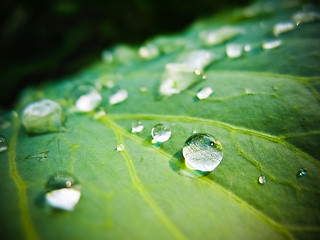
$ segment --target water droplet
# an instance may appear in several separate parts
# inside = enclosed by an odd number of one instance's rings
[[[273,40],[267,41],[262,44],[262,48],[265,49],[273,49],[279,47],[282,43],[283,42],[279,39],[275,39],[277,40]]]
[[[171,136],[171,132],[170,127],[164,124],[156,124],[152,129],[151,134],[154,140],[154,142],[158,142],[161,143],[167,141]]]
[[[205,99],[209,97],[213,92],[212,88],[208,87],[207,87],[200,89],[200,90],[197,94],[197,96],[196,94],[197,98],[201,100],[201,99]]]
[[[100,110],[94,114],[94,118],[97,119],[101,118],[101,117],[106,115],[106,112],[104,110]]]
[[[73,95],[75,97],[76,101],[75,105],[80,111],[85,112],[93,111],[100,103],[102,99],[101,95],[100,94],[93,86],[89,85],[80,85],[74,90]]]
[[[261,175],[258,179],[259,184],[264,184],[266,181],[266,177]]]
[[[253,95],[256,93],[254,91],[248,88],[246,88],[245,91],[246,94],[249,95]]]
[[[252,49],[252,45],[250,44],[245,44],[244,48],[245,52],[250,52]]]
[[[113,61],[124,64],[129,64],[131,63],[139,58],[137,50],[127,45],[118,45],[112,50],[113,54]]]
[[[144,128],[144,127],[140,121],[138,122],[132,122],[132,133],[140,133]]]
[[[202,79],[206,79],[207,77],[208,76],[204,75],[203,74]]]
[[[45,99],[40,101],[29,104],[23,111],[22,122],[25,128],[28,133],[36,134],[52,132],[56,132],[61,130],[63,121],[64,121],[64,117],[61,106],[57,103],[49,99]]]
[[[223,157],[222,148],[221,144],[217,141],[211,135],[207,134],[200,133],[196,133],[187,139],[183,148],[183,154],[185,161],[187,167],[193,170],[199,170],[205,172],[209,171],[213,171],[220,163]]]
[[[320,20],[320,13],[315,11],[300,11],[296,13],[292,16],[293,21],[298,25],[302,23],[308,23]]]
[[[192,134],[196,134],[197,132],[198,131],[194,130],[193,129]]]
[[[210,30],[202,31],[199,33],[199,37],[203,44],[209,46],[219,44],[231,39],[237,36],[238,35],[245,33],[245,30],[242,28],[230,26],[226,26],[215,30]]]
[[[297,175],[298,177],[302,177],[306,175],[307,175],[307,170],[305,168],[301,168],[298,172]]]
[[[45,197],[47,204],[53,208],[64,210],[71,211],[79,201],[81,194],[80,190],[80,186],[78,182],[71,174],[62,172],[54,175],[50,177],[46,185],[46,189],[47,191]]]
[[[197,82],[202,80],[201,74],[204,68],[212,62],[214,57],[213,53],[209,51],[205,50],[196,50],[198,51],[193,51],[187,54],[182,54],[177,62],[171,63],[166,64],[166,69],[162,79],[162,82],[160,86],[160,94],[166,96],[170,96],[174,94],[177,94],[184,90],[193,84]]]
[[[109,103],[112,105],[120,103],[124,101],[128,98],[128,93],[125,89],[121,89],[119,90],[109,98]]]
[[[4,136],[0,135],[0,152],[3,152],[7,150],[8,148],[6,138]]]
[[[147,93],[148,92],[148,88],[146,87],[141,87],[140,90],[141,93]]]
[[[103,50],[101,54],[101,56],[102,60],[106,63],[111,63],[113,60],[113,55],[111,51],[109,50]]]
[[[159,50],[155,45],[151,44],[146,44],[148,45],[145,45],[139,48],[139,53],[140,57],[144,59],[148,59],[148,60],[156,58],[158,55],[159,57]]]
[[[243,48],[241,44],[227,44],[226,47],[226,53],[229,58],[236,58],[241,57],[241,56],[243,52]]]
[[[279,36],[282,33],[290,31],[294,29],[295,27],[294,23],[292,22],[279,22],[281,23],[277,23],[273,28],[273,32],[275,36]]]
[[[123,144],[119,144],[119,146],[118,144],[116,150],[119,152],[123,151],[125,147],[124,146]]]

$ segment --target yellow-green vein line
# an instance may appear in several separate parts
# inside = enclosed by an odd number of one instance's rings
[[[18,135],[20,127],[20,123],[17,116],[14,116],[14,120],[13,123],[14,129],[13,134],[10,141],[9,150],[9,156],[10,174],[16,185],[18,190],[19,200],[19,206],[21,211],[22,217],[22,224],[26,239],[29,240],[34,240],[38,239],[38,237],[35,229],[33,225],[28,206],[28,203],[26,193],[26,186],[22,179],[18,173],[17,167],[16,164],[16,146],[18,138]]]
[[[124,150],[121,152],[126,161],[126,163],[128,167],[130,175],[134,185],[137,189],[141,195],[161,221],[166,227],[174,236],[177,239],[186,239],[186,238],[181,232],[171,221],[162,210],[162,209],[158,207],[158,206],[152,198],[147,192],[140,181],[139,177],[138,177],[134,168],[134,166],[126,150]],[[118,126],[106,118],[102,116],[101,121],[103,122],[111,128],[115,135],[117,139],[118,144],[122,143],[123,142],[121,137],[119,133],[118,132]]]

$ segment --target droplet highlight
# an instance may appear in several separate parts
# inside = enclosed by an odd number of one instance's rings
[[[197,96],[196,94],[197,98],[201,100],[204,99],[208,98],[213,92],[212,88],[208,87],[207,87],[200,89],[197,94]]]
[[[187,167],[193,170],[199,170],[203,172],[207,172],[212,171],[219,165],[223,157],[222,147],[220,143],[214,139],[214,137],[209,134],[201,133],[196,133],[187,139],[183,148],[183,155],[185,159],[185,163]]]
[[[40,101],[29,104],[23,111],[22,122],[27,132],[33,134],[39,134],[43,133],[56,132],[61,130],[63,121],[64,121],[64,117],[61,106],[57,103],[49,99],[45,99]]]
[[[243,46],[240,44],[227,44],[226,47],[226,53],[229,58],[238,58],[242,56],[243,50]]]
[[[101,95],[100,94],[93,86],[89,85],[79,85],[74,91],[73,95],[74,95],[76,99],[76,103],[75,104],[78,110],[85,112],[93,111],[100,103],[102,99]]]
[[[138,122],[134,121],[133,123],[132,121],[132,127],[131,132],[134,133],[138,133],[142,132],[142,131],[144,128],[143,124],[139,121]]]
[[[258,179],[259,184],[261,184],[261,185],[265,183],[266,183],[267,180],[265,176],[260,176]]]
[[[124,101],[128,98],[128,93],[125,89],[121,89],[119,90],[110,97],[109,100],[110,105],[114,105],[120,103]]]
[[[124,149],[125,148],[123,144],[119,144],[119,146],[118,144],[116,149],[118,152],[122,152]]]
[[[155,45],[151,44],[147,44],[139,48],[139,54],[141,58],[148,60],[153,59],[159,56],[159,50]]]
[[[63,172],[60,172],[50,177],[46,185],[46,189],[47,191],[45,197],[47,204],[53,208],[68,211],[72,211],[79,200],[81,195],[79,182],[71,174]]]
[[[202,31],[199,33],[199,37],[203,44],[207,46],[210,46],[222,43],[235,37],[241,34],[245,33],[245,30],[242,28],[230,26],[226,26],[215,30],[210,30]]]
[[[155,143],[157,142],[160,143],[167,141],[171,136],[171,131],[168,125],[162,124],[156,124],[152,129],[151,134],[153,138]]]
[[[279,47],[280,45],[281,47],[282,41],[279,39],[275,39],[277,40],[272,40],[263,42],[262,47],[264,49],[274,49]]]
[[[288,32],[294,29],[295,28],[295,24],[292,22],[281,22],[274,25],[273,30],[273,32],[275,36],[279,36],[282,33]]]

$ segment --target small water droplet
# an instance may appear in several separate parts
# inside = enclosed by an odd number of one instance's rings
[[[199,69],[197,69],[193,72],[197,75],[200,75],[201,74],[201,70]]]
[[[144,128],[144,127],[140,121],[138,122],[134,121],[136,122],[132,122],[132,131],[130,132],[135,133],[140,133]]]
[[[243,52],[243,48],[241,44],[227,44],[226,47],[226,53],[229,58],[236,58],[241,57]]]
[[[283,33],[293,30],[295,28],[295,24],[292,22],[282,22],[275,24],[273,28],[273,32],[275,36],[279,36],[282,32]]]
[[[147,93],[148,92],[148,88],[146,87],[141,87],[140,90],[141,93]]]
[[[242,28],[230,26],[226,26],[215,30],[203,31],[200,32],[199,35],[200,40],[202,41],[204,45],[210,46],[222,43],[235,37],[238,35],[245,33],[245,30]]]
[[[101,118],[101,117],[106,115],[106,113],[103,109],[98,111],[94,114],[94,118],[97,119]]]
[[[193,170],[199,170],[205,172],[209,171],[213,171],[220,163],[223,157],[222,148],[221,144],[217,141],[211,135],[202,133],[196,133],[187,139],[183,148],[183,154],[185,161],[187,167]]]
[[[46,189],[47,191],[45,197],[47,204],[53,208],[70,211],[75,207],[79,200],[81,195],[79,182],[70,174],[64,172],[60,172],[50,177],[46,185]]]
[[[248,95],[253,95],[256,93],[254,91],[248,88],[245,88],[245,93]]]
[[[120,103],[124,101],[128,98],[128,92],[124,89],[120,89],[109,98],[109,103],[112,105]]]
[[[119,144],[119,146],[118,144],[116,150],[119,152],[123,151],[125,147],[124,146],[123,144]]]
[[[168,125],[162,124],[156,124],[152,129],[151,134],[154,140],[154,142],[158,142],[161,143],[167,141],[171,136],[171,131]]]
[[[7,150],[8,148],[6,138],[4,136],[0,135],[0,152],[3,152]]]
[[[302,177],[306,175],[307,175],[307,170],[305,168],[301,168],[298,172],[297,175],[298,177]]]
[[[276,40],[272,40],[263,42],[262,47],[264,49],[273,49],[279,47],[282,43],[283,42],[279,39],[274,39]]]
[[[258,179],[259,184],[264,184],[266,181],[266,177],[261,175]]]
[[[202,77],[203,80],[207,78],[206,74],[205,76],[204,74]]]
[[[159,50],[155,45],[151,44],[147,44],[139,48],[139,53],[140,57],[144,59],[148,59],[148,60],[156,58],[158,55],[159,57]]]
[[[192,134],[196,134],[197,132],[198,131],[194,130],[193,129]]]
[[[207,87],[200,89],[197,94],[197,96],[196,94],[197,98],[201,100],[204,99],[208,98],[213,92],[212,88],[208,87]]]
[[[315,11],[300,11],[296,13],[292,16],[293,21],[298,25],[302,23],[308,23],[320,20],[320,13]]]
[[[106,63],[111,63],[113,60],[113,55],[111,51],[107,50],[103,50],[101,54],[101,56],[102,60]]]
[[[250,52],[252,49],[252,45],[250,44],[245,44],[244,48],[245,52]]]
[[[61,130],[63,121],[64,121],[64,117],[61,106],[57,103],[49,99],[45,99],[40,101],[29,104],[23,111],[22,122],[25,128],[28,133],[37,134],[52,132],[56,132]]]
[[[85,112],[93,111],[100,103],[102,99],[101,95],[100,94],[93,86],[85,85],[81,85],[75,90],[76,92],[75,94],[77,95],[76,106],[80,111]]]

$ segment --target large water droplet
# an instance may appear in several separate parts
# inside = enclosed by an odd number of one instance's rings
[[[128,92],[124,89],[120,89],[109,98],[109,103],[112,105],[120,103],[124,101],[128,98]]]
[[[155,45],[151,44],[147,44],[139,48],[139,53],[140,57],[144,59],[149,59],[147,60],[155,58],[158,56],[159,56],[159,50]]]
[[[89,85],[80,85],[74,90],[73,95],[76,100],[75,104],[77,108],[78,109],[83,112],[87,112],[92,111],[99,105],[102,99],[101,95],[100,94],[93,86]]]
[[[52,132],[56,132],[61,130],[63,121],[64,121],[64,117],[61,106],[57,103],[49,99],[45,99],[40,101],[29,104],[23,111],[22,122],[25,128],[28,133],[36,134]]]
[[[226,47],[226,53],[229,58],[236,58],[241,57],[243,52],[243,48],[241,44],[227,44]]]
[[[202,133],[196,133],[187,139],[183,148],[183,155],[185,159],[186,166],[190,169],[204,171],[202,172],[212,171],[219,165],[223,157],[222,148],[221,144],[217,141],[211,135]]]
[[[171,131],[168,125],[162,124],[156,124],[152,129],[151,134],[154,140],[154,142],[158,142],[161,143],[167,141],[171,136]]]
[[[275,36],[277,36],[281,34],[282,33],[290,31],[294,29],[295,27],[294,23],[292,22],[279,22],[281,23],[277,23],[273,28],[273,32]]]
[[[132,133],[140,133],[144,128],[144,127],[140,121],[136,122],[135,120],[133,123],[132,121]]]
[[[258,179],[259,184],[264,184],[266,181],[266,177],[264,176],[260,176]]]
[[[197,98],[201,100],[201,99],[205,99],[209,97],[213,92],[212,88],[208,87],[207,87],[200,89],[200,90],[197,94],[197,96],[196,94]]]
[[[0,152],[3,152],[7,150],[8,148],[6,138],[4,136],[0,135]]]
[[[165,96],[169,96],[180,93],[181,91],[186,89],[193,84],[197,82],[202,80],[202,76],[201,76],[203,69],[213,61],[214,56],[212,52],[205,50],[196,50],[198,51],[193,51],[187,54],[182,54],[177,62],[171,63],[166,64],[166,69],[162,79],[162,82],[160,86],[160,94]]]
[[[54,175],[50,177],[46,185],[47,192],[45,196],[46,201],[51,207],[63,210],[71,211],[79,201],[81,195],[79,182],[70,174],[62,172]]]
[[[315,11],[300,11],[296,13],[292,16],[293,21],[298,25],[302,23],[308,23],[320,20],[320,13]]]
[[[279,47],[282,43],[283,42],[279,39],[275,39],[275,40],[266,41],[262,43],[262,48],[265,49],[273,49]]]
[[[246,31],[242,28],[229,26],[227,26],[214,30],[204,31],[200,32],[199,37],[203,43],[205,45],[209,46],[219,44],[231,39],[240,34],[246,33],[244,32]]]

